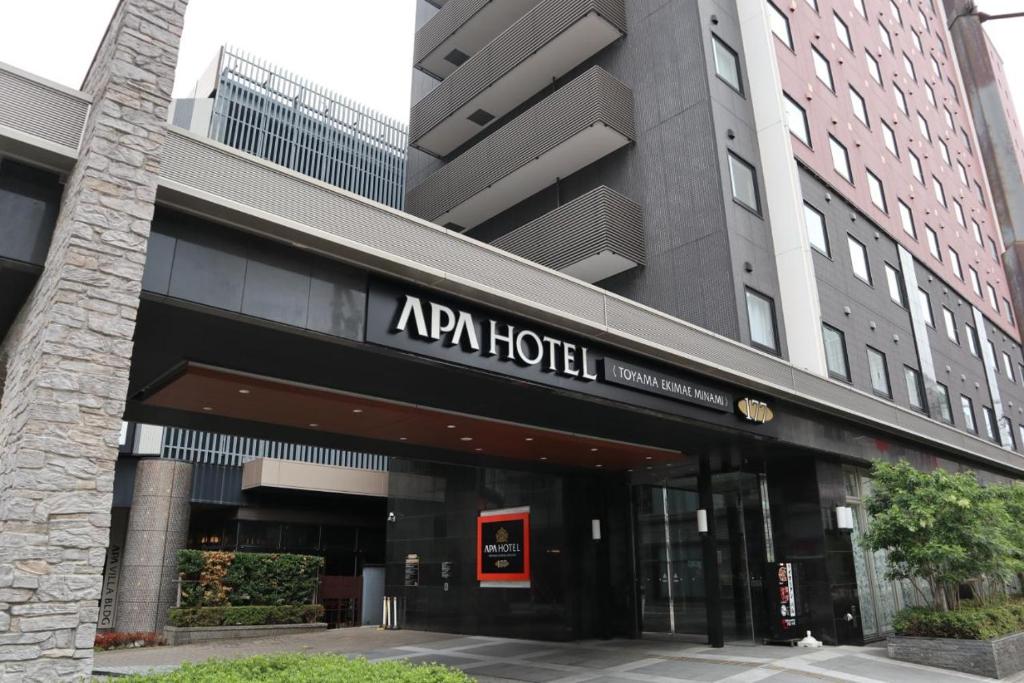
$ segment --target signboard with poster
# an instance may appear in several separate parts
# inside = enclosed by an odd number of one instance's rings
[[[801,624],[803,612],[800,600],[801,596],[798,584],[799,566],[794,562],[769,562],[767,573],[767,596],[769,604],[768,621],[770,640],[781,641],[797,640],[803,637]]]
[[[483,587],[528,587],[530,579],[530,534],[528,509],[514,511],[488,511],[480,514],[477,520],[477,578]]]

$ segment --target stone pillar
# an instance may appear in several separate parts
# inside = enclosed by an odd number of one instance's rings
[[[156,458],[145,458],[138,462],[118,590],[117,611],[115,630],[125,632],[161,631],[166,621],[167,609],[174,605],[176,595],[177,551],[185,547],[189,519],[192,473],[192,463]]]
[[[89,679],[105,550],[108,539],[113,478],[131,359],[133,337],[179,41],[187,0],[121,0],[82,87],[94,100],[83,132],[78,161],[69,176],[43,274],[0,347],[0,358],[6,358],[4,394],[0,399],[0,680],[40,681]]]

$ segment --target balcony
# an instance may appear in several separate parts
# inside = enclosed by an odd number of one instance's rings
[[[631,90],[599,67],[593,67],[543,100],[430,176],[407,193],[407,211],[422,218],[463,230],[472,228],[527,198],[556,181],[572,174],[633,141],[635,136],[633,98]]]
[[[491,245],[590,283],[596,283],[645,263],[644,234],[641,208],[635,202],[605,186],[592,190],[495,240]]]
[[[413,146],[439,157],[446,156],[560,77],[600,51],[625,33],[624,0],[544,0],[477,52],[427,95],[413,106],[410,116],[410,141]]]
[[[445,78],[516,21],[538,4],[541,0],[452,0],[416,32],[414,52],[414,66],[439,79]]]

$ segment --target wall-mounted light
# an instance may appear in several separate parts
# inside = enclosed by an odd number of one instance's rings
[[[600,519],[592,519],[592,540],[597,541],[601,540],[601,523]]]
[[[396,515],[393,511],[388,513],[387,518],[387,522],[396,522]]]
[[[837,528],[841,530],[852,530],[854,527],[853,511],[851,507],[847,506],[836,506],[836,520]]]
[[[696,511],[697,517],[697,527],[698,533],[708,533],[707,509],[699,509]]]

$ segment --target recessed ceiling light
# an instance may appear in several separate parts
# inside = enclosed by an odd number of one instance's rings
[[[534,440],[534,437],[526,437],[524,441],[531,442]]]
[[[204,411],[211,411],[214,409],[210,406],[203,406],[202,409]]]
[[[457,426],[453,424],[448,424],[447,427],[449,429],[453,429]]]
[[[460,437],[460,440],[466,442],[468,442],[473,440],[473,437],[463,436],[465,437]]]
[[[652,457],[654,456],[646,456],[645,459],[649,461],[650,460],[652,460]]]
[[[363,409],[359,408],[356,408],[352,410],[353,413],[358,414],[363,412]]]
[[[539,459],[542,461],[546,461],[548,458],[545,456],[541,456]]]
[[[318,423],[309,423],[308,426],[314,428],[318,427],[319,426]]]
[[[243,388],[238,390],[238,393],[242,394],[246,394],[246,395],[251,393],[251,390]]]
[[[602,468],[603,466],[603,464],[596,464],[595,467],[598,468]]]
[[[592,447],[591,449],[590,447],[590,452],[597,452],[599,449],[596,447]]]
[[[473,449],[477,452],[479,452],[483,451],[483,449],[478,447],[478,448]]]

